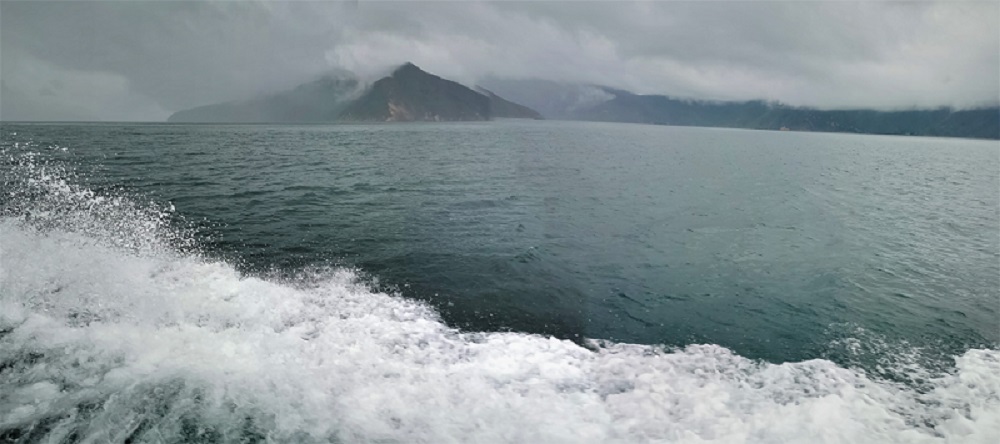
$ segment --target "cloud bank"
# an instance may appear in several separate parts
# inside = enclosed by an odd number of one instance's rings
[[[641,93],[710,100],[768,100],[827,109],[861,107],[883,109],[984,106],[1000,103],[1000,2],[451,2],[361,2],[91,2],[0,2],[0,118],[7,120],[164,120],[172,111],[220,101],[245,98],[290,87],[335,69],[346,69],[374,77],[407,60],[431,72],[471,84],[484,77],[533,78],[606,85]]]

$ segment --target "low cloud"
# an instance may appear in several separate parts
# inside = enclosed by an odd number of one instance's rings
[[[949,106],[966,108],[1000,102],[1000,2],[612,2],[496,2],[117,2],[101,2],[2,2],[0,8],[0,78],[4,83],[2,119],[75,116],[90,119],[159,120],[172,111],[213,102],[242,98],[290,87],[338,67],[373,77],[406,60],[429,71],[470,84],[484,77],[533,78],[605,85],[643,93],[716,100],[762,99],[822,108],[870,107],[884,109]]]
[[[124,76],[109,72],[87,71],[59,68],[47,62],[25,55],[14,55],[9,52],[4,55],[6,63],[14,63],[19,67],[3,77],[2,90],[0,94],[0,120],[90,120],[121,121],[144,120],[164,120],[170,113],[153,100],[141,93],[134,91],[129,80]]]

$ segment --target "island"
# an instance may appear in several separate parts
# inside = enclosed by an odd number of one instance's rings
[[[247,100],[207,105],[177,112],[169,117],[168,122],[233,123],[291,123],[445,121],[480,121],[504,118],[543,119],[541,114],[525,106],[511,102],[480,86],[475,90],[453,81],[431,74],[410,63],[404,63],[387,76],[366,87],[352,74],[346,71],[328,75],[290,90]]]

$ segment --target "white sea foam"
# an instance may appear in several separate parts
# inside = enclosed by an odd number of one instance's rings
[[[955,358],[955,371],[934,378],[924,390],[870,378],[861,371],[818,360],[778,365],[751,361],[716,345],[699,345],[669,352],[650,346],[604,343],[590,350],[567,341],[516,333],[460,333],[442,323],[430,308],[398,296],[370,291],[349,270],[324,270],[288,283],[243,276],[231,266],[172,249],[170,238],[133,204],[115,205],[88,195],[90,204],[72,207],[57,220],[77,222],[39,225],[21,216],[9,215],[0,220],[0,436],[32,442],[170,442],[193,441],[225,442],[630,443],[778,443],[994,443],[1000,434],[1000,352],[973,349]],[[50,204],[81,192],[71,185],[44,190]],[[97,216],[121,221],[101,229]],[[134,222],[143,229],[118,229]]]

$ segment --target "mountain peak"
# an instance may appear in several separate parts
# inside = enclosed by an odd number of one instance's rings
[[[373,83],[370,89],[355,101],[342,113],[341,118],[350,121],[455,121],[490,120],[490,106],[488,98],[462,85],[426,72],[411,63],[405,63],[397,68],[392,74]]]
[[[493,117],[540,118],[537,112],[505,100],[491,93],[479,93],[460,84],[424,71],[412,63],[408,62],[397,67],[391,75],[378,80],[362,91],[360,81],[350,72],[332,72],[290,90],[247,101],[212,105],[176,112],[168,121],[272,122],[357,121],[455,121],[488,120]]]
[[[394,76],[399,74],[418,73],[427,73],[421,69],[417,66],[411,62],[406,62],[398,67],[393,73]]]

